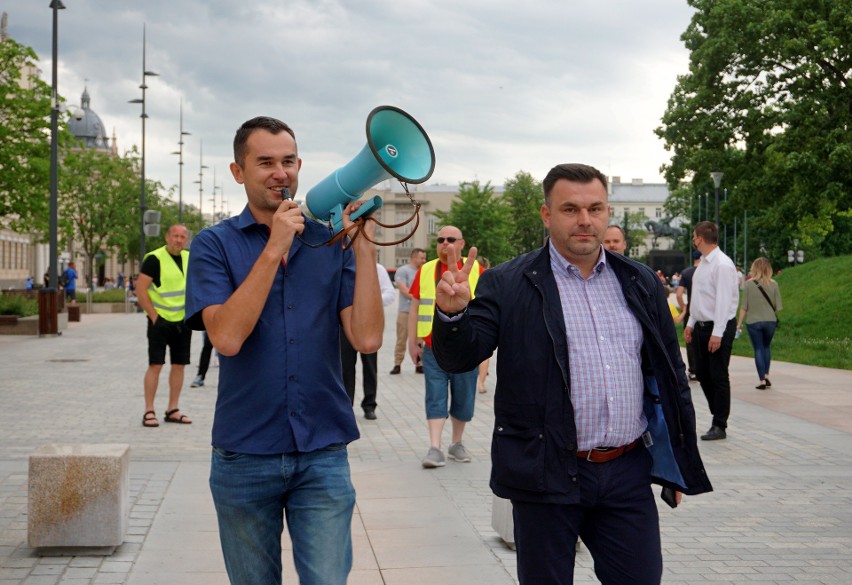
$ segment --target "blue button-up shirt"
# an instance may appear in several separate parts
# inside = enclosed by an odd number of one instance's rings
[[[601,251],[600,258],[589,277],[584,279],[578,268],[567,261],[550,242],[551,265],[560,295],[568,345],[568,358],[571,376],[571,399],[574,410],[579,452],[596,447],[616,447],[628,444],[637,438],[646,430],[647,420],[643,412],[643,380],[641,368],[641,351],[643,336],[640,324],[628,307],[618,278],[607,265],[605,254]]]
[[[280,266],[257,324],[236,356],[220,356],[220,374],[212,437],[213,446],[235,452],[253,454],[275,454],[313,451],[335,443],[348,443],[360,437],[352,408],[343,386],[339,348],[339,312],[352,304],[354,293],[354,254],[338,245],[312,248],[295,239],[285,266]],[[247,206],[240,215],[203,230],[193,239],[187,275],[186,311],[188,324],[195,329],[204,329],[200,313],[206,307],[225,303],[248,276],[269,238],[267,226],[257,223]],[[329,230],[322,224],[307,219],[303,239],[310,243],[321,243],[329,238]]]

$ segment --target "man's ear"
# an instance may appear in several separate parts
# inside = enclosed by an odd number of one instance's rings
[[[236,162],[232,162],[229,167],[232,174],[236,182],[240,184],[244,184],[244,180],[243,171],[241,167]]]

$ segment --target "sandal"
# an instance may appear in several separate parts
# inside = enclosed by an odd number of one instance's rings
[[[159,426],[159,422],[157,421],[155,411],[146,411],[143,417],[142,426],[147,427],[154,428]]]
[[[179,407],[165,412],[164,421],[169,423],[188,424],[192,424],[192,421],[183,419],[189,419],[186,415],[182,414],[176,418],[171,416],[180,411]]]

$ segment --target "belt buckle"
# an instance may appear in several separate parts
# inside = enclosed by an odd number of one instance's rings
[[[594,447],[590,448],[585,459],[589,462],[595,462],[591,459],[593,452],[600,452],[604,453],[612,450],[614,448],[608,447]]]

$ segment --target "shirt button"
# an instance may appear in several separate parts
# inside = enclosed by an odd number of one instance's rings
[[[599,340],[603,341],[606,338],[603,336],[599,336]]]
[[[288,380],[293,381],[295,381],[296,378],[295,375],[290,375],[288,378]]]
[[[607,370],[611,369],[609,364],[606,364],[605,367]],[[291,342],[292,344],[292,341]]]
[[[288,304],[288,309],[293,309],[294,307],[295,306],[291,303],[292,304]]]
[[[291,417],[295,417],[296,416],[296,412],[295,411],[291,411],[290,414]]]
[[[294,344],[295,342],[295,340],[294,339],[290,339],[289,342],[290,344]]]

